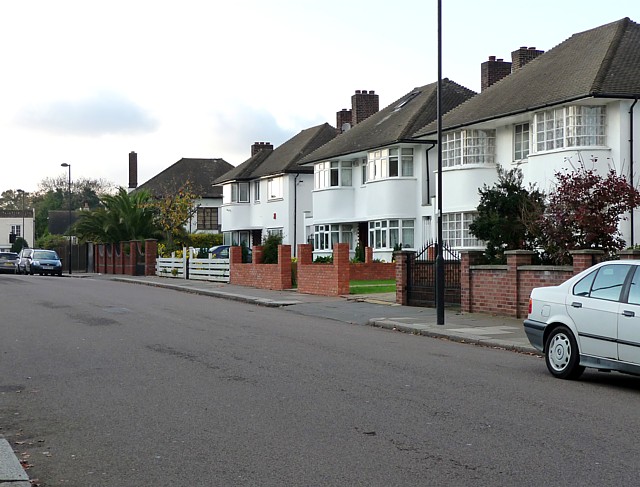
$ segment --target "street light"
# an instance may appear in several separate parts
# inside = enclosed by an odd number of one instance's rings
[[[22,194],[22,222],[21,233],[21,237],[26,243],[25,234],[25,214],[24,216],[25,208],[25,193],[22,189],[18,189],[17,192]]]
[[[64,167],[68,168],[68,224],[69,242],[68,261],[69,259],[68,268],[68,272],[71,276],[72,272],[72,253],[71,230],[71,214],[72,210],[71,201],[71,165],[67,163],[62,163],[60,167]]]

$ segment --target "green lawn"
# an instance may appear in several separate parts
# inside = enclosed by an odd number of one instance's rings
[[[396,292],[396,281],[391,279],[389,280],[382,280],[360,281],[356,280],[350,281],[350,294],[362,294],[381,293]]]

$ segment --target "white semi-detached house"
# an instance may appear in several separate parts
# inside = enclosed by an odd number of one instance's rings
[[[334,242],[348,242],[352,256],[357,246],[372,247],[375,259],[390,261],[394,248],[416,249],[432,237],[433,205],[435,201],[435,165],[437,158],[434,150],[435,140],[419,140],[413,137],[415,132],[435,119],[437,99],[436,82],[412,90],[401,98],[343,133],[304,159],[301,163],[313,169],[313,208],[306,218],[307,236],[314,245],[314,255],[319,256],[331,254]],[[449,110],[475,95],[472,91],[448,80],[443,80],[442,102],[444,110]]]
[[[455,248],[484,248],[468,231],[479,202],[478,189],[485,184],[492,186],[497,180],[497,165],[507,170],[518,167],[522,170],[525,184],[534,183],[546,193],[553,188],[556,171],[571,169],[582,162],[604,176],[611,166],[638,186],[638,168],[633,168],[634,159],[638,153],[639,130],[637,101],[640,96],[640,26],[627,18],[573,36],[545,53],[531,48],[521,48],[512,53],[512,64],[491,58],[483,67],[483,91],[443,116],[442,158],[443,166],[443,240]],[[638,216],[621,223],[621,233],[628,245],[638,242]],[[432,123],[414,135],[426,141],[436,137],[437,125]],[[490,86],[484,87],[501,76],[495,71],[510,73]]]
[[[304,215],[311,210],[312,169],[298,166],[299,160],[335,137],[337,133],[335,128],[326,123],[302,131],[275,149],[270,142],[255,142],[251,148],[251,157],[215,180],[215,185],[222,188],[223,199],[221,211],[222,230],[225,245],[259,245],[268,234],[277,234],[283,236],[283,243],[292,245],[294,254],[296,244],[305,243]]]

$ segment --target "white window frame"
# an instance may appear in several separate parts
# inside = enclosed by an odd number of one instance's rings
[[[451,248],[479,248],[483,246],[481,241],[479,240],[470,233],[469,226],[477,216],[477,212],[470,211],[468,212],[456,212],[443,214],[442,219],[442,223],[443,241]]]
[[[529,122],[523,122],[525,123],[515,124],[513,128],[513,138],[514,142],[513,155],[514,161],[520,161],[527,160],[530,150],[530,126]]]
[[[366,165],[367,169],[362,171],[364,181],[362,182],[403,177],[414,177],[413,161],[414,153],[413,148],[401,147],[389,147],[391,148],[380,149],[368,152]]]
[[[314,165],[314,189],[319,190],[334,187],[351,187],[353,184],[353,161],[325,161]]]
[[[21,229],[22,230],[20,223],[16,225],[11,225],[11,232],[9,232],[13,234],[17,237],[22,237]]]
[[[278,177],[269,178],[267,182],[268,198],[269,201],[283,199],[284,195],[284,180],[283,176],[276,176]]]
[[[572,105],[538,112],[534,113],[534,125],[535,129],[533,146],[536,152],[542,152],[560,149],[567,147],[606,147],[606,105]]]
[[[368,225],[369,237],[369,245],[375,249],[393,249],[397,244],[402,244],[402,248],[415,248],[415,219],[390,219],[388,220],[383,220],[369,221]]]
[[[260,201],[260,187],[261,181],[259,180],[255,180],[253,184],[254,190],[254,203],[259,203]]]
[[[314,250],[332,250],[334,243],[347,243],[349,246],[349,250],[353,248],[354,224],[319,224],[314,226],[313,240]]]
[[[443,167],[451,167],[467,165],[481,165],[494,164],[496,155],[496,130],[492,129],[467,129],[465,130],[451,132],[443,134],[442,143],[442,163]]]

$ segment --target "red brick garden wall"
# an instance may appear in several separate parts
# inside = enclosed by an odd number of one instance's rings
[[[481,252],[462,252],[461,273],[461,311],[466,312],[479,312],[523,318],[527,315],[530,292],[535,287],[557,285],[601,260],[602,251],[573,251],[573,266],[531,266],[533,252],[525,251],[509,251],[505,253],[507,257],[507,265],[475,265]]]
[[[333,263],[313,263],[312,246],[309,244],[298,244],[298,261],[297,268],[298,292],[312,294],[331,296],[349,294],[350,265],[349,258],[349,248],[347,243],[336,243],[333,248]]]
[[[262,246],[256,246],[252,247],[252,263],[242,263],[242,249],[238,246],[230,247],[230,284],[276,290],[290,289],[292,287],[291,272],[291,245],[278,245],[278,264],[262,264]]]

